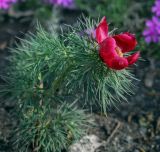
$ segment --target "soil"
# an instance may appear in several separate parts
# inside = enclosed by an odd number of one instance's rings
[[[137,63],[138,67],[134,68],[134,72],[136,76],[140,81],[136,81],[135,95],[128,98],[129,103],[123,103],[117,106],[119,108],[110,108],[108,113],[108,117],[103,116],[98,114],[93,116],[98,125],[94,128],[90,129],[89,133],[97,135],[101,139],[106,141],[106,144],[95,151],[104,152],[160,152],[160,88],[160,61],[154,59],[143,55],[143,59],[146,61],[141,61]],[[11,20],[4,23],[0,25],[0,69],[5,68],[7,63],[4,59],[10,52],[8,48],[14,46],[15,41],[19,41],[15,37],[23,37],[26,32],[31,28],[31,20],[15,20],[11,19]],[[16,127],[17,122],[12,112],[14,108],[14,103],[0,101],[0,152],[13,152],[10,142],[12,131]]]

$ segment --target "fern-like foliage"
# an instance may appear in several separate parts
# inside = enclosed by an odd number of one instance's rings
[[[13,54],[9,59],[10,65],[6,71],[6,75],[3,77],[6,82],[5,86],[3,85],[0,92],[7,93],[11,93],[11,96],[20,99],[21,104],[24,104],[26,99],[34,98],[38,101],[44,98],[51,99],[55,98],[54,102],[63,100],[63,101],[71,98],[77,100],[82,103],[82,105],[88,104],[89,105],[99,105],[104,111],[107,105],[115,104],[120,101],[126,100],[126,94],[132,93],[132,88],[133,86],[132,81],[134,78],[129,69],[118,71],[107,68],[100,58],[98,51],[98,46],[95,40],[89,35],[85,33],[85,29],[93,29],[96,24],[93,20],[88,19],[83,22],[82,21],[78,22],[77,27],[73,28],[69,27],[69,32],[58,37],[54,37],[54,36],[46,32],[39,26],[36,35],[30,34],[28,38],[24,40],[21,40],[21,44],[16,49],[12,50]]]
[[[127,100],[126,95],[132,93],[133,87],[132,81],[134,78],[129,69],[118,71],[110,69],[102,62],[99,56],[97,43],[91,35],[87,34],[86,30],[95,28],[96,22],[90,19],[84,19],[84,21],[79,21],[75,27],[68,26],[68,33],[62,34],[59,36],[48,33],[39,25],[38,26],[36,34],[29,34],[25,40],[21,40],[21,44],[17,46],[17,48],[12,50],[12,54],[9,58],[9,66],[5,70],[1,77],[5,83],[0,86],[0,95],[4,98],[10,98],[17,101],[17,106],[20,111],[19,117],[20,123],[15,138],[19,149],[24,152],[30,149],[35,151],[52,152],[50,151],[57,152],[67,147],[69,143],[81,135],[84,130],[83,126],[87,126],[87,119],[83,111],[72,108],[68,108],[70,104],[75,103],[79,105],[92,108],[96,105],[100,109],[106,113],[107,106],[114,105],[118,102]],[[70,132],[72,138],[67,139]],[[67,102],[67,106],[60,106]]]
[[[81,136],[85,134],[85,128],[87,127],[87,123],[85,122],[89,121],[89,117],[86,116],[83,110],[79,110],[72,105],[68,105],[66,103],[56,109],[50,107],[50,106],[39,108],[33,108],[33,106],[30,106],[24,110],[23,111],[22,116],[20,120],[20,123],[16,130],[15,135],[13,139],[15,149],[19,152],[37,151],[38,152],[60,152],[64,149],[67,149],[70,144],[74,141],[78,140]]]

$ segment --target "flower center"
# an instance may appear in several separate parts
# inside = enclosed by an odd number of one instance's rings
[[[124,57],[123,56],[122,50],[118,47],[115,48],[115,49],[117,53],[120,57]]]

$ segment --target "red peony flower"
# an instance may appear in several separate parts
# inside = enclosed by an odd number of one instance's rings
[[[131,51],[136,47],[137,43],[137,42],[134,35],[129,33],[128,32],[113,36],[109,36],[108,31],[108,25],[105,17],[104,16],[96,29],[96,39],[100,47],[99,52],[100,56],[105,64],[110,68],[117,70],[121,70],[135,63],[139,57],[140,56],[140,52],[137,52],[132,55],[127,57],[123,55],[127,52],[129,52]]]

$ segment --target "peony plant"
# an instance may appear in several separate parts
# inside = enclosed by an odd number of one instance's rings
[[[0,94],[3,99],[11,100],[11,103],[14,99],[17,103],[16,107],[18,112],[17,115],[19,122],[13,136],[13,143],[16,151],[52,152],[60,152],[68,149],[68,146],[85,134],[88,126],[92,124],[90,121],[90,111],[94,112],[95,109],[107,114],[107,106],[116,106],[117,103],[127,100],[127,95],[133,93],[134,86],[131,80],[135,79],[131,71],[130,66],[136,62],[139,56],[139,52],[136,53],[130,56],[130,52],[137,44],[134,34],[126,33],[117,35],[109,34],[113,32],[108,32],[108,25],[105,17],[99,22],[85,18],[77,23],[75,27],[69,27],[69,31],[58,36],[47,32],[38,24],[37,33],[28,35],[25,40],[21,40],[21,42],[17,47],[12,50],[12,55],[8,58],[9,63],[8,67],[3,72],[2,78],[4,82],[0,87]]]

